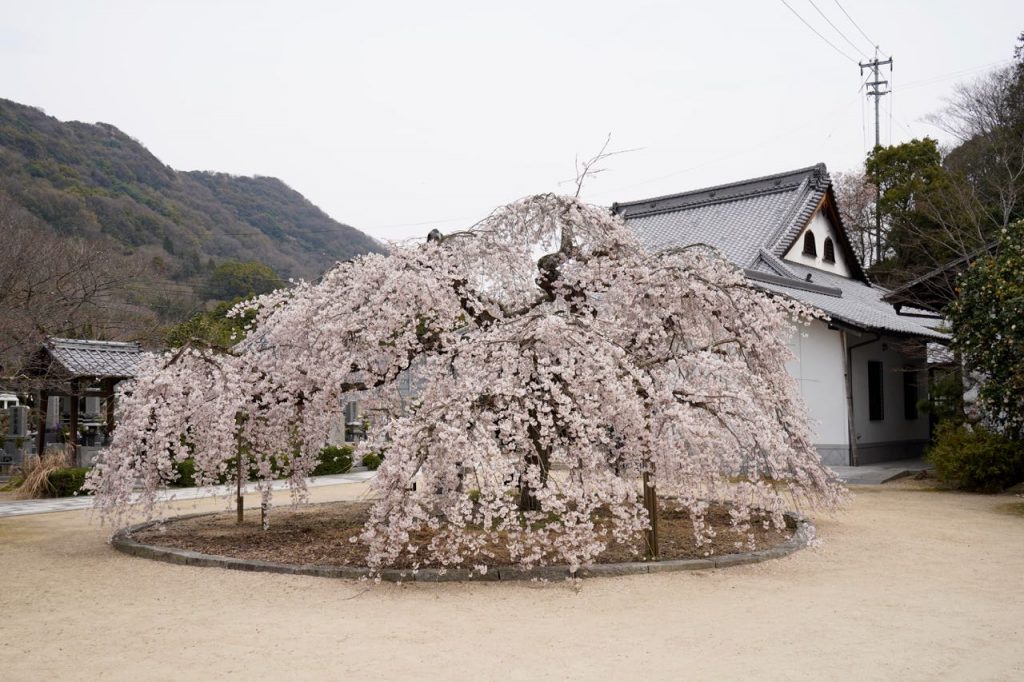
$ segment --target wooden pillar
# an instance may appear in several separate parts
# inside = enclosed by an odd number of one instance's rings
[[[106,429],[106,439],[108,444],[114,430],[115,392],[116,381],[113,379],[105,379],[106,407],[105,411]]]
[[[77,466],[77,453],[79,434],[78,435],[79,417],[79,395],[80,385],[79,380],[76,379],[71,381],[70,397],[71,403],[69,431],[69,437],[72,445],[71,452],[71,462],[68,466]]]
[[[37,445],[37,456],[42,458],[45,448],[46,429],[49,393],[46,389],[41,389],[38,393],[38,422]]]

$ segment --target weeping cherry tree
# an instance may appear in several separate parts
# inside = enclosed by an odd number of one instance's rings
[[[431,564],[482,567],[496,541],[505,546],[513,562],[526,566],[562,562],[574,568],[594,562],[611,544],[645,537],[648,556],[657,556],[657,511],[659,502],[690,513],[698,545],[715,536],[706,512],[715,502],[729,505],[731,526],[744,532],[765,519],[781,530],[786,510],[832,509],[844,495],[838,480],[819,462],[796,384],[786,371],[789,334],[818,314],[798,303],[750,288],[741,273],[705,246],[649,254],[617,217],[570,197],[539,194],[502,207],[469,230],[443,236],[434,231],[427,242],[339,264],[319,281],[272,292],[234,310],[255,316],[246,340],[230,350],[194,346],[151,360],[122,398],[120,427],[90,478],[101,513],[116,521],[134,500],[152,515],[159,488],[175,477],[175,463],[192,458],[200,485],[235,475],[238,487],[252,476],[269,503],[271,477],[284,475],[299,500],[320,449],[348,401],[360,400],[374,417],[360,451],[386,454],[373,485],[374,502],[361,535],[369,567],[384,567],[426,549]],[[413,539],[430,529],[424,549]]]

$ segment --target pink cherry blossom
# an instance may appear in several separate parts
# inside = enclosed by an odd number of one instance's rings
[[[303,499],[306,479],[346,403],[358,399],[372,417],[372,427],[355,455],[376,451],[386,455],[373,484],[375,501],[361,537],[370,567],[385,567],[413,550],[413,530],[436,529],[426,550],[433,563],[457,567],[500,540],[518,564],[564,563],[574,567],[590,564],[614,541],[626,541],[650,527],[641,482],[645,472],[662,501],[690,511],[699,543],[715,535],[704,515],[712,501],[731,505],[733,526],[747,530],[754,514],[765,513],[781,529],[785,510],[833,509],[844,497],[842,486],[816,455],[799,389],[786,371],[789,334],[819,314],[792,300],[753,290],[738,271],[705,246],[652,254],[642,249],[618,217],[573,198],[539,194],[502,207],[473,227],[424,244],[395,247],[389,256],[369,255],[336,266],[317,283],[301,282],[237,307],[257,311],[247,339],[227,353],[193,346],[152,359],[120,396],[120,422],[113,441],[88,479],[103,517],[119,522],[136,494],[148,515],[156,514],[157,491],[174,477],[174,463],[193,457],[199,484],[211,484],[241,463],[243,477],[251,470],[269,502],[272,457],[288,479],[295,499]]]

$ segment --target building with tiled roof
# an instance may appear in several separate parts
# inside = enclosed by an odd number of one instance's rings
[[[59,338],[48,338],[35,354],[29,365],[29,374],[38,386],[36,450],[41,456],[47,446],[56,444],[73,445],[76,465],[90,465],[102,444],[108,442],[115,425],[114,414],[115,388],[120,381],[133,378],[145,354],[138,343]]]
[[[54,337],[47,341],[45,349],[59,370],[69,378],[94,377],[123,379],[133,377],[142,356],[142,351],[138,343],[67,339]]]
[[[790,340],[795,357],[789,368],[800,386],[814,424],[816,444],[825,462],[837,465],[854,465],[919,456],[930,437],[929,419],[917,406],[927,395],[927,343],[947,340],[934,314],[911,308],[895,308],[884,299],[890,292],[871,283],[843,227],[829,175],[824,163],[806,168],[682,193],[614,204],[613,211],[622,216],[647,248],[655,251],[697,244],[710,245],[745,273],[752,286],[812,305],[829,316]]]

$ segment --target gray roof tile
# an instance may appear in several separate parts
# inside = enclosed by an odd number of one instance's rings
[[[51,338],[47,344],[47,349],[54,360],[72,377],[100,377],[123,378],[133,377],[142,356],[140,345],[133,343],[56,338]]]
[[[885,289],[856,280],[847,278],[799,264],[787,263],[800,277],[790,286],[758,281],[754,285],[766,290],[785,295],[820,309],[834,319],[858,327],[881,331],[945,340],[949,336],[927,325],[937,326],[941,321],[907,317],[896,313],[893,307],[881,298],[890,292]],[[811,275],[813,283],[839,289],[842,296],[836,297],[812,291],[801,290],[794,287],[806,278],[807,274]],[[926,311],[904,308],[904,312],[926,314]]]
[[[889,291],[871,285],[849,244],[842,225],[836,225],[855,276],[846,278],[781,259],[831,191],[831,181],[824,163],[793,171],[656,198],[613,204],[613,211],[622,216],[646,248],[655,251],[701,243],[717,248],[732,263],[760,276],[754,277],[755,286],[789,296],[819,308],[836,319],[858,327],[939,339],[947,338],[917,319],[898,315],[891,305],[881,300]],[[805,279],[809,273],[817,286],[806,286]]]
[[[717,248],[732,262],[746,268],[756,261],[762,246],[770,240],[793,203],[792,192],[779,192],[732,200],[725,203],[705,204],[686,209],[663,213],[655,213],[626,218],[628,223],[635,231],[644,246],[654,251],[686,244],[704,243]]]

